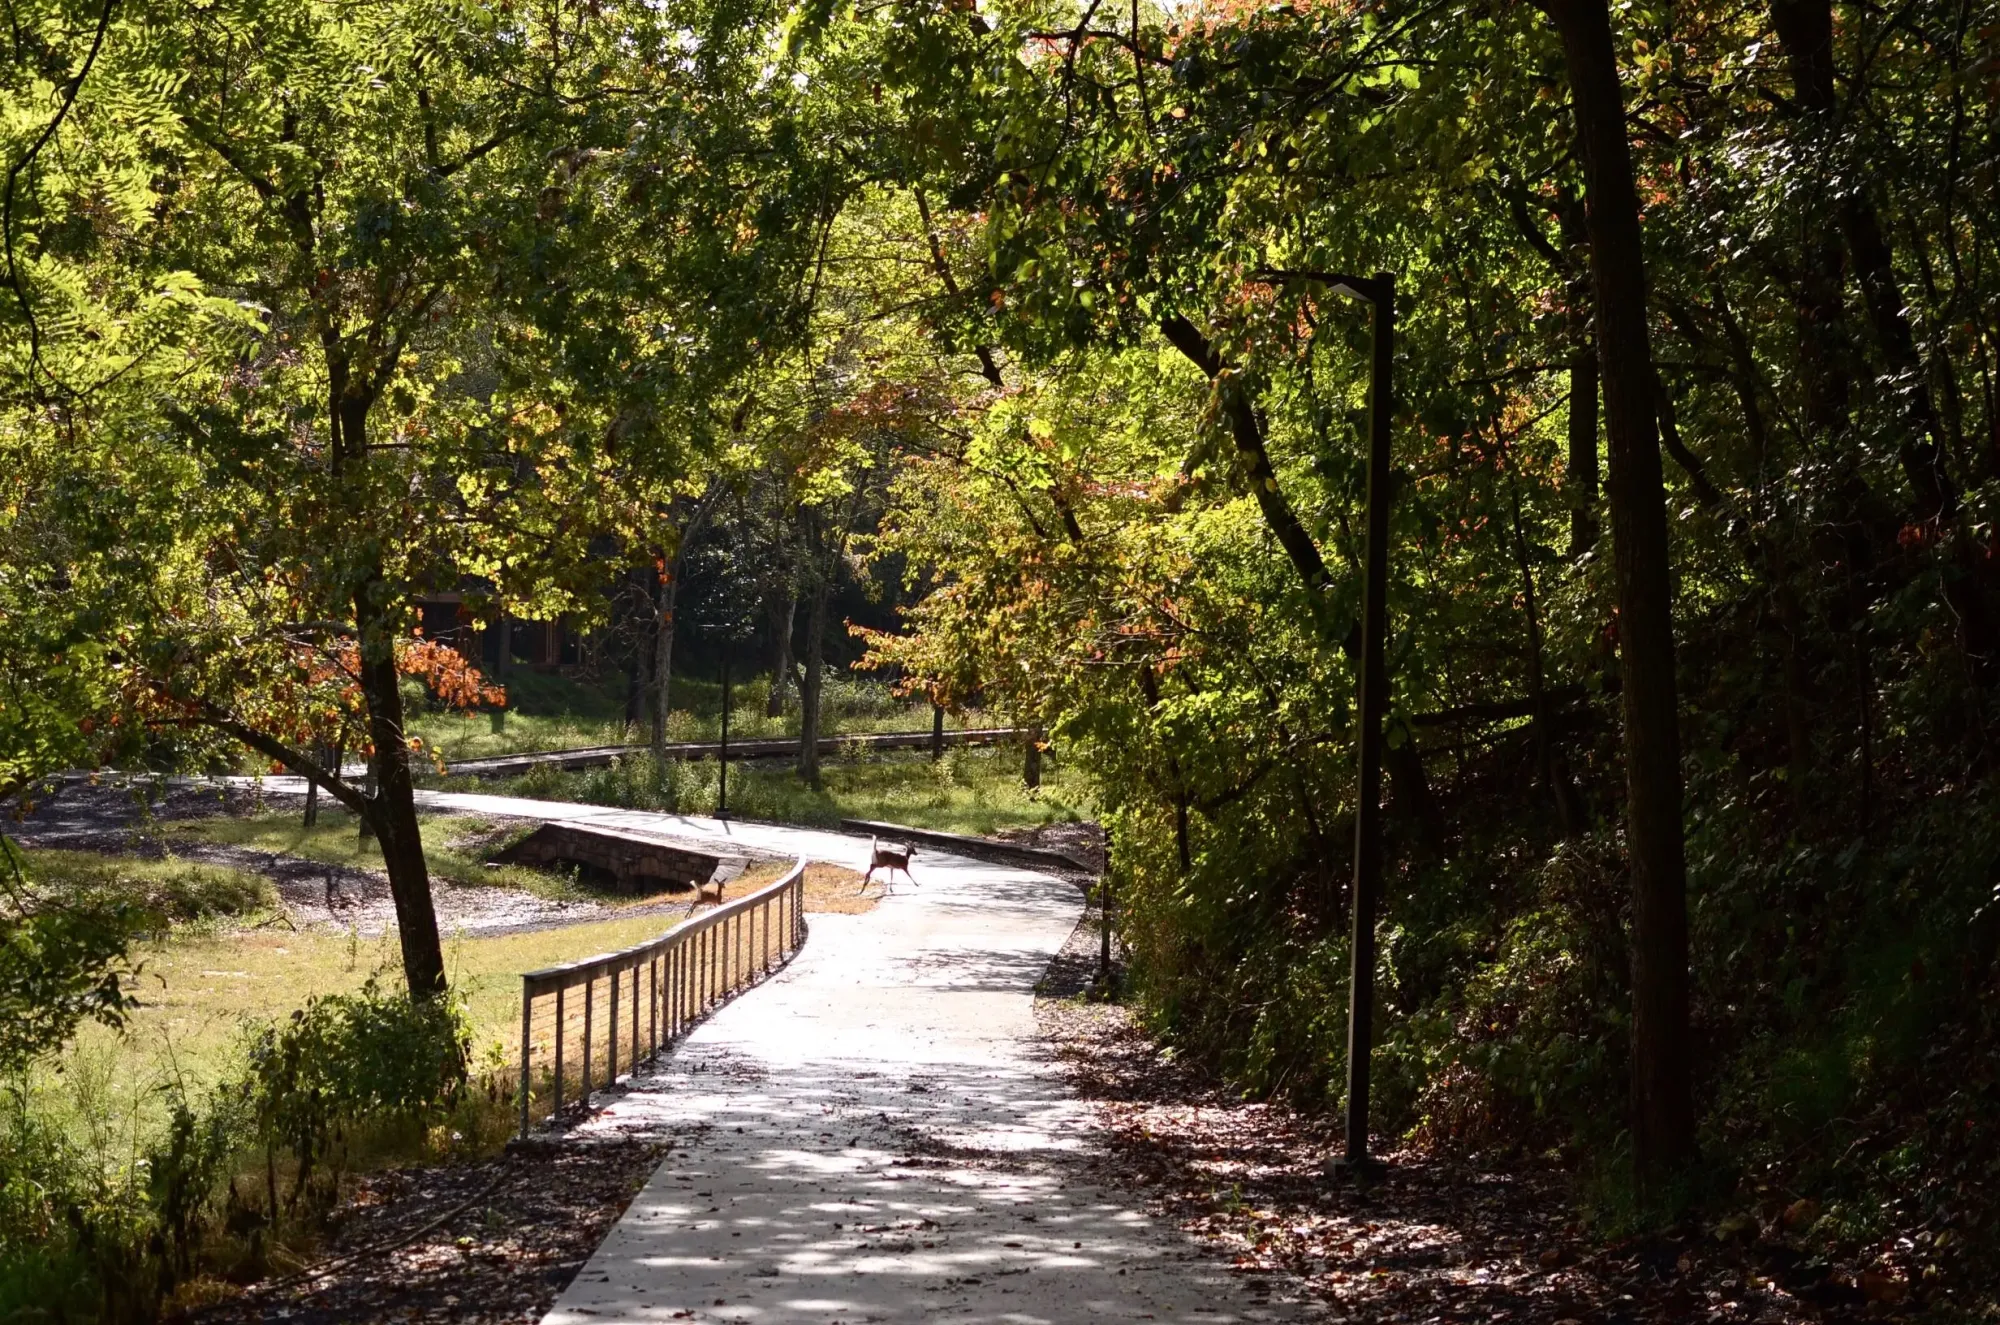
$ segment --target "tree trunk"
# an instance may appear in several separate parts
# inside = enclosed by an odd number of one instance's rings
[[[1177,860],[1181,874],[1185,876],[1191,869],[1191,849],[1189,829],[1189,796],[1176,756],[1170,746],[1165,752],[1168,774],[1173,783],[1172,790],[1175,812],[1175,839]],[[1139,687],[1149,710],[1157,710],[1161,700],[1156,676],[1150,664],[1141,664],[1138,673]]]
[[[1913,515],[1920,521],[1947,520],[1958,512],[1961,497],[1945,460],[1943,432],[1929,387],[1928,372],[1916,347],[1912,329],[1904,310],[1904,299],[1875,210],[1858,187],[1845,195],[1840,209],[1842,225],[1880,351],[1895,380],[1894,393],[1902,405],[1903,431],[1898,454],[1914,497]]]
[[[823,547],[823,518],[816,508],[809,508],[806,517],[808,528],[807,546],[812,560],[811,594],[806,635],[806,652],[800,690],[801,716],[797,774],[816,790],[821,784],[819,754],[825,625],[828,610],[831,574]]]
[[[1592,302],[1587,263],[1581,256],[1587,249],[1587,230],[1580,205],[1566,191],[1558,214],[1569,274],[1567,328],[1570,339],[1570,384],[1564,493],[1570,513],[1570,557],[1579,557],[1595,548],[1601,532],[1598,514],[1600,473],[1598,440],[1599,370],[1592,329]]]
[[[625,616],[632,632],[632,653],[628,665],[628,679],[624,722],[628,733],[636,733],[646,726],[647,706],[655,630],[654,623],[652,581],[654,573],[650,567],[632,569],[628,577]]]
[[[933,718],[931,738],[931,758],[934,763],[942,760],[944,751],[945,712],[942,706],[933,702]]]
[[[1570,555],[1577,558],[1595,548],[1600,532],[1596,510],[1599,484],[1597,423],[1599,372],[1594,348],[1588,342],[1589,332],[1586,326],[1576,329],[1583,343],[1573,350],[1570,366],[1570,395],[1567,437],[1566,493],[1570,510]]]
[[[1627,787],[1627,828],[1633,891],[1631,1123],[1640,1191],[1655,1200],[1668,1194],[1668,1180],[1692,1160],[1695,1143],[1689,1020],[1687,911],[1669,549],[1657,421],[1658,398],[1650,350],[1640,214],[1606,0],[1544,0],[1563,44],[1584,175],[1603,402],[1610,461],[1608,486],[1618,604]]]
[[[1037,726],[1029,729],[1026,735],[1024,754],[1023,779],[1024,785],[1031,790],[1040,788],[1042,778],[1042,766],[1041,729]]]
[[[382,587],[379,575],[371,575],[355,596],[357,630],[360,637],[360,678],[368,709],[369,734],[375,750],[370,762],[377,780],[374,801],[376,828],[395,906],[406,982],[412,999],[432,998],[446,991],[445,969],[416,810],[403,711],[387,615],[373,598]]]
[[[774,594],[766,603],[772,638],[772,654],[770,688],[766,711],[767,718],[782,717],[787,684],[792,670],[792,639],[796,616],[797,590],[795,584],[781,594]]]
[[[376,800],[378,785],[377,765],[373,753],[364,757],[364,769],[362,795],[372,805]],[[357,815],[357,841],[362,844],[378,839],[376,821],[372,814]]]
[[[1521,575],[1528,658],[1529,692],[1533,708],[1532,726],[1537,779],[1556,807],[1561,808],[1555,791],[1545,698],[1545,683],[1541,628],[1531,554],[1522,514],[1518,483],[1510,482],[1512,529],[1517,565]]]
[[[1795,103],[1801,116],[1805,151],[1820,166],[1821,176],[1808,206],[1794,296],[1806,425],[1816,442],[1824,444],[1837,438],[1847,428],[1850,399],[1850,353],[1843,298],[1844,259],[1838,230],[1824,225],[1821,208],[1832,209],[1838,189],[1826,157],[1832,142],[1836,104],[1832,14],[1827,0],[1773,0],[1770,12],[1792,77]]]
[[[503,610],[496,625],[498,644],[496,668],[496,677],[504,688],[512,663],[512,617]],[[489,724],[493,732],[504,732],[506,724],[507,706],[503,703],[492,711]]]

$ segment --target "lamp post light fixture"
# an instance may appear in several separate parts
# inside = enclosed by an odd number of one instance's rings
[[[1372,1055],[1376,941],[1375,926],[1383,869],[1382,798],[1384,739],[1383,717],[1389,698],[1386,662],[1388,541],[1388,509],[1391,498],[1391,417],[1393,409],[1394,277],[1386,272],[1367,277],[1317,271],[1273,270],[1258,273],[1272,281],[1319,283],[1369,305],[1371,318],[1371,364],[1361,638],[1359,777],[1351,919],[1349,1023],[1344,1153],[1334,1164],[1334,1172],[1361,1180],[1380,1165],[1369,1151],[1370,1060]]]

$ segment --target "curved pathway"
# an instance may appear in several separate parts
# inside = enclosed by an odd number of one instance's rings
[[[682,1140],[544,1320],[544,1325],[596,1325],[604,1321],[1024,1323],[1123,1320],[1211,1323],[1302,1319],[1301,1309],[1260,1299],[1170,1224],[1149,1216],[1136,1192],[1104,1190],[1080,1176],[1078,1158],[1096,1145],[1086,1109],[1073,1100],[1035,1028],[1032,989],[1077,924],[1083,906],[1076,886],[1040,873],[919,850],[908,881],[868,915],[815,915],[802,953],[775,978],[722,1008],[657,1066],[605,1094],[582,1135],[665,1134]],[[577,820],[711,838],[865,869],[867,841],[831,833],[471,794],[421,793],[433,809]]]

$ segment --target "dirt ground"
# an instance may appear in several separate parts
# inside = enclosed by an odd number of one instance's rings
[[[1037,1010],[1041,1028],[1110,1140],[1102,1181],[1140,1186],[1162,1212],[1245,1274],[1285,1295],[1303,1289],[1330,1307],[1332,1320],[1442,1324],[1507,1321],[1521,1325],[1676,1325],[1682,1322],[1776,1323],[1903,1319],[1911,1287],[1889,1277],[1821,1261],[1787,1243],[1781,1228],[1746,1228],[1723,1240],[1705,1229],[1611,1243],[1593,1237],[1573,1219],[1560,1173],[1486,1169],[1406,1151],[1388,1153],[1379,1177],[1363,1188],[1328,1176],[1325,1166],[1341,1150],[1338,1119],[1242,1099],[1179,1062],[1144,1033],[1124,1006],[1081,998],[1096,971],[1095,917],[1087,917],[1045,980]]]
[[[265,1283],[227,1301],[184,1313],[175,1319],[188,1325],[232,1325],[281,1320],[298,1325],[337,1325],[368,1321],[478,1325],[538,1321],[672,1146],[625,1137],[513,1147],[487,1163],[387,1171],[361,1181],[313,1268]]]
[[[1105,866],[1105,835],[1101,826],[1093,822],[1064,822],[1040,825],[1030,828],[1002,830],[992,835],[995,840],[1015,845],[1060,852],[1070,856],[1093,873],[1100,873]]]

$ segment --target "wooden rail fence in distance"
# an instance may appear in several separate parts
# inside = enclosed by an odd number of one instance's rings
[[[448,774],[490,778],[517,776],[538,767],[552,766],[564,772],[608,765],[619,759],[649,751],[649,745],[615,745],[476,758],[449,762]],[[861,733],[823,736],[818,744],[822,755],[838,755],[843,749],[868,750],[929,748],[936,738],[932,732],[899,732],[895,733]],[[732,759],[743,760],[796,756],[800,747],[799,737],[733,739],[728,747]],[[1025,735],[1015,728],[978,728],[943,732],[940,746],[986,746],[1006,744]],[[670,742],[664,751],[673,760],[701,760],[718,758],[720,742]]]
[[[781,879],[753,893],[691,918],[657,939],[619,951],[527,973],[522,978],[520,1132],[525,1138],[532,1124],[537,1084],[545,1085],[551,1117],[559,1116],[572,1071],[579,1078],[576,1098],[587,1102],[594,1085],[610,1085],[618,1079],[621,1048],[629,1071],[678,1039],[710,1010],[782,966],[803,942],[804,858]],[[545,1049],[546,1080],[536,1078],[536,1049]],[[602,1077],[593,1076],[593,1063],[603,1064]]]

